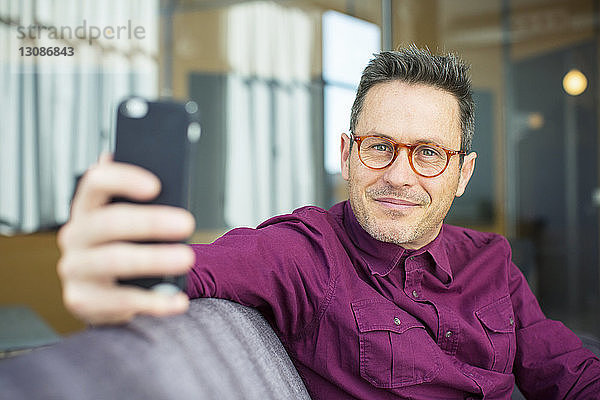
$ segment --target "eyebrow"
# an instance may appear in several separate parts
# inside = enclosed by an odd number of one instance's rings
[[[419,139],[414,142],[410,143],[411,144],[432,144],[446,148],[451,149],[454,147],[449,145],[443,144],[438,141],[434,139],[429,138],[427,139]],[[370,131],[365,133],[365,135],[373,135],[389,139],[393,141],[398,142],[398,140],[388,135],[380,133],[376,131]]]

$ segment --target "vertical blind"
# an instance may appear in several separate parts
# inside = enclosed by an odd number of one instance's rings
[[[95,162],[101,152],[111,150],[114,126],[114,111],[121,98],[134,94],[154,99],[158,94],[159,0],[108,0],[101,2],[86,0],[0,0],[0,165],[0,234],[27,232],[56,227],[67,220],[76,178]],[[296,8],[269,2],[247,2],[227,7],[228,29],[224,34],[230,68],[227,77],[226,126],[225,220],[228,226],[254,226],[272,215],[291,211],[298,206],[315,203],[315,156],[312,135],[311,65],[315,52],[315,36],[321,18]],[[73,47],[73,56],[20,56],[19,47]],[[144,30],[143,38],[132,37],[131,30],[137,27]],[[121,27],[121,38],[114,37]]]
[[[315,203],[315,161],[311,141],[311,102],[310,91],[315,23],[307,13],[297,8],[283,6],[270,2],[252,2],[231,7],[228,16],[228,58],[232,71],[228,78],[227,91],[227,152],[225,206],[225,221],[230,226],[253,226],[274,215],[293,211],[296,207]]]
[[[0,233],[7,234],[51,228],[64,223],[68,217],[69,206],[76,178],[95,161],[101,152],[110,149],[114,120],[113,111],[120,100],[127,95],[157,96],[158,89],[158,0],[108,0],[100,2],[88,0],[4,0],[0,2],[0,186]],[[27,48],[45,48],[72,49],[73,55],[23,55]]]

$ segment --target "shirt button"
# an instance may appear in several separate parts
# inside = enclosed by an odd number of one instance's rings
[[[416,290],[414,290],[412,291],[412,295],[414,298],[418,298],[419,296]]]
[[[397,317],[394,318],[394,323],[399,326],[400,324],[401,326],[401,322],[399,318]]]
[[[509,322],[511,326],[514,325],[514,321],[512,317],[509,317]]]
[[[445,335],[446,338],[450,338],[452,336],[453,332],[449,330],[449,331],[446,332]]]

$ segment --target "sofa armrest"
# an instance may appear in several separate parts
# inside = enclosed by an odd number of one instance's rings
[[[3,394],[12,399],[103,399],[114,398],[145,399],[309,399],[306,389],[281,343],[264,318],[255,310],[229,301],[216,299],[198,299],[191,302],[190,309],[186,314],[166,318],[138,317],[125,326],[94,328],[68,338],[54,346],[0,362],[0,386]]]

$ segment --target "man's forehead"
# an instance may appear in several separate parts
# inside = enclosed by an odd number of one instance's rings
[[[383,98],[392,99],[396,98],[400,100],[409,100],[412,98],[428,98],[433,106],[447,106],[449,111],[454,112],[459,112],[459,106],[458,100],[455,95],[443,89],[436,86],[422,83],[412,83],[399,80],[393,80],[376,84],[367,91],[365,98],[365,104],[379,101]]]
[[[439,143],[453,146],[460,145],[461,130],[460,109],[457,98],[451,93],[431,85],[409,83],[398,80],[375,84],[366,94],[364,103],[357,122],[357,134],[381,134],[400,140],[407,140],[402,136],[409,135],[413,139],[418,141],[429,139]]]

